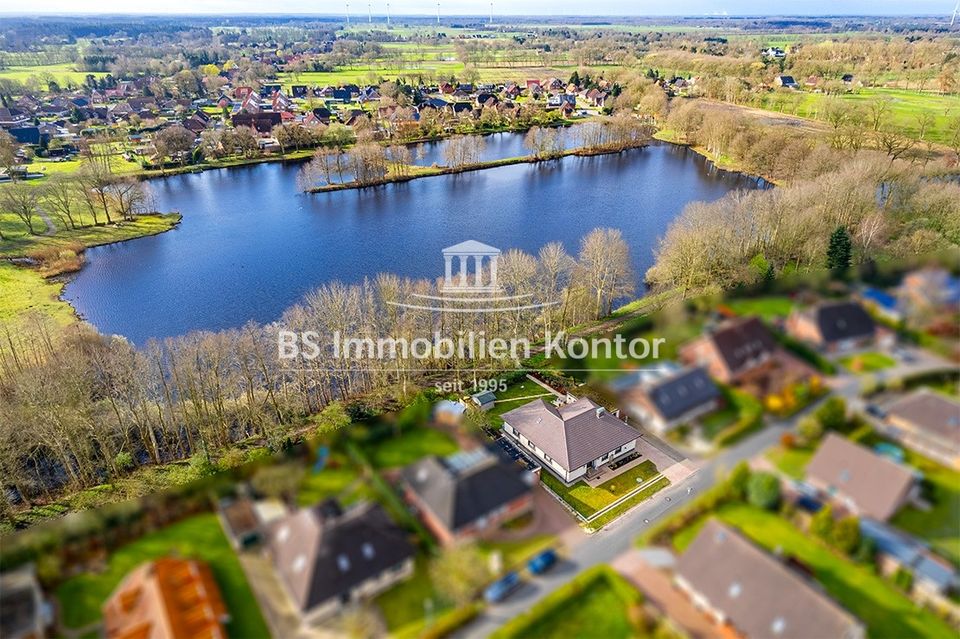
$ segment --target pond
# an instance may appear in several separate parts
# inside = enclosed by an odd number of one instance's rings
[[[215,330],[274,320],[312,288],[329,281],[357,282],[385,271],[418,278],[436,278],[444,271],[440,249],[471,238],[506,250],[516,248],[535,254],[546,242],[559,241],[574,255],[584,234],[599,226],[619,228],[629,244],[639,283],[653,261],[655,244],[688,202],[715,200],[731,190],[762,187],[746,176],[716,170],[702,157],[682,147],[657,143],[646,148],[597,157],[569,157],[549,163],[513,165],[456,175],[439,176],[373,188],[308,195],[297,192],[298,164],[271,163],[162,178],[148,183],[157,210],[182,212],[183,220],[177,228],[164,234],[87,250],[87,264],[65,287],[64,298],[103,333],[124,335],[135,343],[200,330]],[[512,149],[519,134],[502,142]]]

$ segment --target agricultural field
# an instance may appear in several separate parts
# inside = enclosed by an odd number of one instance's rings
[[[88,75],[93,75],[97,77],[103,77],[107,73],[78,71],[73,63],[58,64],[35,66],[11,66],[0,69],[0,79],[6,79],[24,83],[33,78],[44,87],[49,79],[52,79],[62,86],[69,84],[82,85]]]

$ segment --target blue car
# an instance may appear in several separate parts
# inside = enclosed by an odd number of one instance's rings
[[[515,590],[521,585],[520,576],[515,572],[509,572],[503,577],[489,586],[484,592],[484,599],[489,603],[496,603],[504,600]]]
[[[535,575],[543,574],[556,564],[557,560],[556,552],[552,549],[546,549],[529,560],[527,566],[530,572]]]

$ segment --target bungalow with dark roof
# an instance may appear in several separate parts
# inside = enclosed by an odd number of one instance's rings
[[[825,638],[840,639],[863,639],[866,630],[859,621],[824,594],[819,587],[781,561],[765,552],[735,530],[711,518],[676,563],[675,584],[689,596],[693,603],[724,628],[718,628],[717,635],[754,638],[799,639]]]
[[[687,424],[718,409],[722,400],[722,393],[703,368],[699,367],[678,368],[671,365],[654,371],[647,370],[629,374],[613,382],[612,386],[624,403],[624,409],[630,414],[640,420],[645,427],[660,435],[664,434],[683,424]]]
[[[488,450],[481,448],[471,451],[461,452],[445,458],[427,457],[404,469],[402,473],[402,481],[407,501],[412,504],[425,524],[442,544],[447,545],[481,536],[487,532],[496,530],[503,523],[531,511],[533,507],[532,487],[537,477],[514,463],[506,463]]]
[[[338,503],[332,500],[293,513],[273,523],[270,530],[267,551],[286,594],[290,599],[303,624],[309,625],[335,613],[351,602],[368,599],[412,575],[415,550],[404,532],[391,521],[381,506],[364,501],[343,512]]]
[[[640,433],[613,414],[588,398],[581,398],[566,404],[555,406],[539,399],[502,414],[504,432],[512,439],[531,452],[547,469],[566,483],[572,483],[607,464],[634,451]]]
[[[877,336],[877,328],[873,319],[858,302],[836,302],[818,305],[806,311],[794,311],[787,320],[786,329],[789,334],[798,339],[830,352],[844,352],[870,345]]]
[[[851,441],[835,433],[828,433],[806,468],[805,483],[815,488],[832,501],[854,514],[866,516],[882,521],[888,520],[906,503],[917,495],[918,483],[912,470]]]
[[[893,402],[885,408],[886,427],[884,433],[904,445],[951,467],[960,469],[960,402],[929,389],[922,388]]]

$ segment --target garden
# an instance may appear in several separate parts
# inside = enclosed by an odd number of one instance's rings
[[[149,534],[120,548],[111,554],[102,572],[87,572],[69,579],[55,590],[63,624],[68,628],[83,628],[100,621],[102,605],[117,586],[129,572],[144,562],[172,554],[187,558],[195,558],[208,563],[214,575],[231,618],[227,625],[228,635],[233,638],[270,636],[238,559],[222,531],[216,515],[208,513],[192,517]]]

